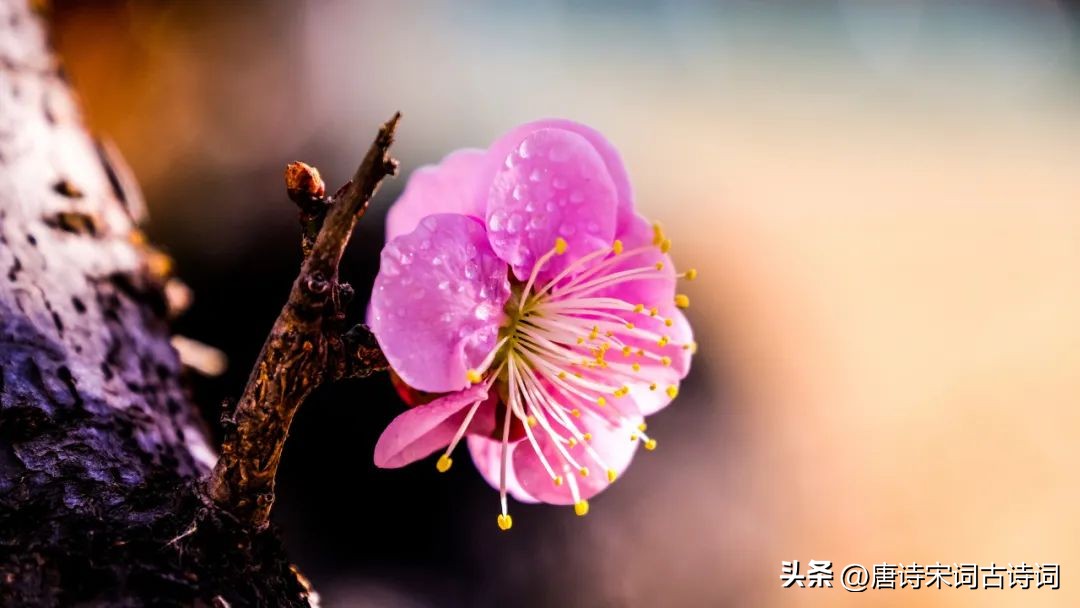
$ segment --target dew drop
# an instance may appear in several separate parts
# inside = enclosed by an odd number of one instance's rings
[[[552,183],[553,188],[560,190],[565,190],[568,186],[568,182],[563,178],[557,176],[553,178]]]
[[[564,223],[560,225],[558,232],[561,236],[565,237],[569,237],[575,234],[576,230],[576,225],[572,223]]]
[[[464,271],[465,277],[470,280],[472,280],[476,278],[479,272],[479,268],[478,264],[474,261],[470,261],[466,263]]]
[[[511,215],[508,222],[507,221],[506,231],[511,234],[515,234],[521,229],[524,222],[524,217],[520,214],[516,213]]]
[[[491,318],[494,311],[492,306],[488,303],[484,302],[476,306],[474,310],[474,315],[477,320],[486,321]]]
[[[529,176],[529,180],[532,182],[540,182],[542,178],[542,172],[538,169],[534,169]]]
[[[519,145],[517,150],[518,154],[521,158],[525,159],[529,158],[530,152],[529,140],[527,139],[522,141]]]

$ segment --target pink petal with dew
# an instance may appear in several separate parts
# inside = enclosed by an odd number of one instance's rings
[[[386,223],[386,241],[412,232],[425,216],[440,213],[453,213],[483,218],[486,204],[486,195],[489,183],[479,184],[480,171],[485,157],[485,151],[473,149],[463,149],[450,153],[436,165],[427,165],[413,171],[403,192],[388,211]]]
[[[483,385],[477,385],[465,390],[451,394],[424,405],[413,407],[396,417],[383,432],[375,446],[374,459],[376,466],[383,468],[398,468],[419,460],[448,445],[464,421],[472,405],[477,402],[488,400],[488,389]],[[471,432],[490,433],[494,417],[476,412],[469,428]],[[479,408],[492,408],[491,400],[480,404]]]
[[[544,129],[556,129],[577,134],[589,142],[601,158],[615,186],[618,201],[617,216],[617,228],[621,230],[633,216],[633,193],[629,178],[621,157],[615,148],[599,131],[580,123],[564,119],[541,119],[517,127],[500,137],[490,146],[480,180],[481,184],[490,184],[503,165],[507,156],[518,148],[521,142],[534,132]]]
[[[603,465],[595,461],[581,440],[572,448],[564,447],[577,462],[590,470],[585,477],[572,468],[564,471],[563,460],[553,441],[545,433],[537,433],[537,439],[545,456],[556,472],[564,478],[560,485],[555,484],[529,441],[521,441],[513,454],[513,467],[516,478],[530,495],[542,502],[562,505],[575,504],[570,484],[576,484],[580,500],[588,500],[609,486],[608,468],[620,477],[629,465],[640,442],[629,440],[643,419],[640,415],[629,416],[618,422],[608,421],[593,410],[584,411],[581,418],[572,418],[571,423],[582,433],[591,433],[592,440],[587,443],[601,458]]]
[[[506,265],[491,250],[482,224],[476,219],[461,215],[442,214],[425,217],[414,232],[400,236],[386,244],[382,252],[380,270],[374,282],[369,319],[372,330],[393,369],[410,387],[429,392],[448,392],[463,389],[468,385],[467,371],[480,365],[495,348],[504,307],[510,292]]]
[[[469,449],[473,462],[483,478],[494,488],[498,490],[500,486],[500,475],[502,459],[502,442],[478,435],[470,435],[467,440]],[[527,503],[535,503],[539,502],[527,493],[515,477],[513,469],[512,458],[514,451],[524,444],[520,442],[508,444],[507,490],[508,494],[520,502]],[[527,445],[521,449],[529,449]]]
[[[564,238],[568,246],[564,254],[553,257],[541,268],[540,280],[550,277],[578,258],[595,250],[610,247],[615,234],[617,194],[613,181],[596,149],[581,135],[561,129],[541,129],[530,134],[506,156],[503,166],[495,175],[488,196],[486,219],[492,249],[510,265],[519,280],[527,280],[539,258],[551,250],[558,238]]]

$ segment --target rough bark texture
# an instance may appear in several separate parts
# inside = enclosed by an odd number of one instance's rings
[[[0,0],[0,604],[13,606],[308,605],[304,581],[290,565],[272,530],[254,529],[217,508],[200,488],[215,459],[202,425],[180,382],[180,361],[169,343],[164,290],[168,260],[148,246],[138,228],[143,206],[118,158],[89,136],[57,60],[50,53],[41,19],[23,0]]]

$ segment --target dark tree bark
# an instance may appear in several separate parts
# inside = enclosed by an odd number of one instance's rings
[[[166,257],[149,246],[138,227],[144,213],[140,195],[117,155],[88,135],[72,93],[48,44],[40,16],[23,0],[0,0],[0,604],[16,606],[308,605],[312,597],[305,582],[288,560],[274,530],[265,526],[273,489],[273,471],[294,409],[321,380],[370,373],[382,360],[363,328],[326,338],[323,314],[342,321],[333,305],[286,307],[259,362],[241,401],[239,430],[233,428],[217,475],[209,482],[216,458],[202,423],[180,382],[181,364],[169,342]],[[319,249],[338,200],[311,193],[305,214],[312,250],[295,288],[338,296],[347,288],[337,282],[337,260],[361,208],[357,206]],[[338,196],[367,201],[392,163],[386,153],[393,125],[380,148],[373,147],[379,176],[359,174]],[[316,346],[316,365],[333,364],[316,377],[288,376],[277,342],[306,353]],[[265,378],[267,359],[288,394],[272,400],[273,409],[259,409],[268,389],[257,381]],[[272,422],[273,447],[252,442]]]

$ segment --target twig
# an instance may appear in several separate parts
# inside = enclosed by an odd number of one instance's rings
[[[395,114],[381,129],[351,181],[330,198],[324,197],[324,187],[316,170],[302,163],[292,163],[285,172],[289,195],[301,208],[305,259],[285,305],[272,328],[231,417],[225,419],[226,431],[220,458],[209,481],[209,495],[216,504],[242,522],[257,529],[265,528],[274,498],[275,475],[293,416],[306,397],[323,382],[349,377],[361,377],[387,368],[384,357],[367,329],[361,325],[344,332],[344,309],[352,295],[351,287],[338,281],[338,266],[356,224],[384,177],[396,174],[397,162],[388,155],[400,114]]]

